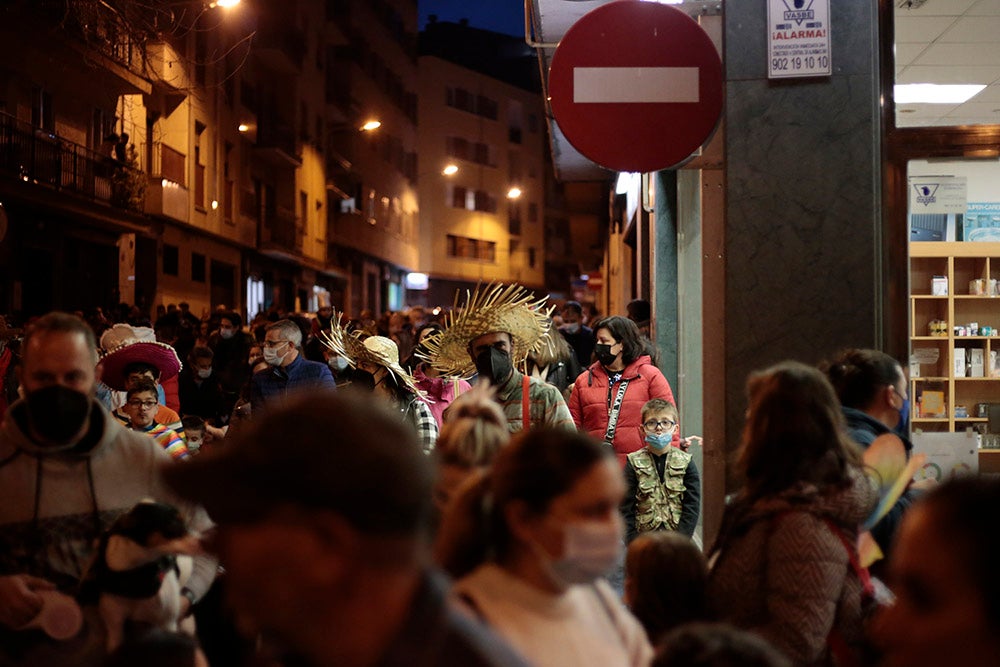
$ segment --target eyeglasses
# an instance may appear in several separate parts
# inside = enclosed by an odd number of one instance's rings
[[[274,348],[279,346],[288,342],[284,340],[272,341],[265,340],[263,343],[263,348]]]
[[[676,422],[668,419],[659,421],[651,419],[643,423],[643,425],[647,430],[652,431],[658,428],[666,429],[671,428],[676,425]]]
[[[128,405],[137,408],[150,409],[158,405],[158,402],[152,400],[148,401],[132,400],[127,401]]]

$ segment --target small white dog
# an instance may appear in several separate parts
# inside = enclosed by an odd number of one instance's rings
[[[96,598],[98,610],[106,628],[108,652],[112,651],[122,643],[128,623],[139,623],[176,632],[180,618],[181,600],[181,567],[177,560],[180,554],[195,555],[199,550],[199,538],[188,529],[179,511],[172,506],[152,501],[142,501],[117,520],[101,538],[95,556],[82,583],[81,596],[85,601]]]

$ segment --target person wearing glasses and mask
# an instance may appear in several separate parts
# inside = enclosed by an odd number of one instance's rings
[[[690,454],[672,446],[673,435],[678,428],[678,413],[676,407],[662,399],[652,399],[642,407],[642,416],[645,447],[629,454],[626,459],[625,472],[627,491],[621,508],[626,527],[626,540],[630,542],[641,533],[663,530],[679,532],[692,538],[697,525],[700,507],[700,473]]]
[[[301,353],[302,331],[297,324],[289,320],[280,320],[268,325],[262,345],[263,358],[268,367],[254,374],[251,381],[251,412],[255,416],[273,403],[281,401],[293,394],[316,389],[336,390],[336,384],[327,364],[307,360]]]
[[[645,632],[604,578],[621,561],[623,522],[618,510],[626,487],[612,449],[582,433],[541,426],[519,434],[497,454],[489,471],[463,486],[446,511],[436,545],[436,559],[456,580],[454,590],[457,598],[536,667],[619,667],[648,665],[653,653]]]
[[[888,354],[872,349],[849,349],[840,353],[834,361],[823,366],[825,371],[838,396],[847,425],[848,435],[863,449],[867,450],[877,443],[887,450],[902,450],[899,458],[909,459],[913,446],[908,437],[909,403],[906,378],[900,364]],[[887,513],[871,530],[872,536],[887,559],[904,514],[925,490],[936,485],[936,480],[928,479],[918,482],[913,482]]]

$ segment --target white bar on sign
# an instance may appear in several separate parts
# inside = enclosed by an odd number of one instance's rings
[[[575,67],[574,72],[574,103],[699,103],[699,67]]]

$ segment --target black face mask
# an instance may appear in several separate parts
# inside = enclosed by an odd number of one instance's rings
[[[617,355],[611,353],[612,345],[599,343],[595,345],[595,353],[598,360],[603,366],[608,366],[614,363],[617,357]]]
[[[507,379],[512,369],[512,363],[509,355],[495,348],[490,348],[482,352],[476,357],[475,364],[478,374],[482,377],[488,378],[491,384],[497,385]]]
[[[86,424],[91,408],[91,401],[88,396],[80,392],[58,385],[53,385],[28,393],[25,400],[28,416],[32,430],[46,442],[41,444],[57,447],[73,445]]]
[[[356,368],[353,373],[351,379],[352,386],[356,387],[357,389],[369,392],[374,391],[375,385],[375,379],[373,374],[360,368]]]

